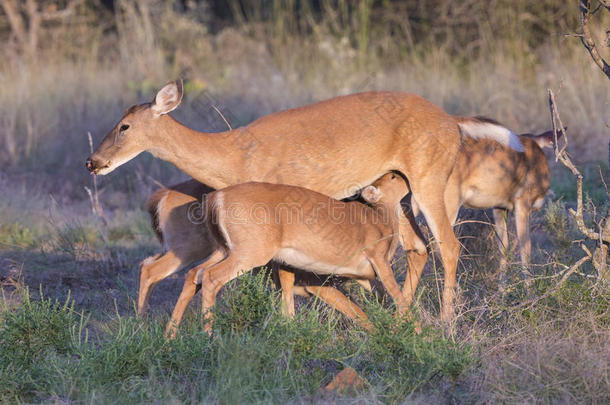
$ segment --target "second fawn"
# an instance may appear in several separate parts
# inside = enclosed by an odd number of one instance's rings
[[[454,224],[461,206],[474,209],[492,209],[501,256],[500,265],[502,279],[507,262],[506,254],[509,249],[507,226],[505,217],[507,211],[514,211],[516,228],[521,260],[524,265],[530,264],[531,244],[529,227],[530,213],[542,207],[550,185],[550,172],[543,148],[553,146],[553,134],[551,130],[537,135],[529,134],[521,134],[519,138],[525,152],[519,152],[489,138],[481,139],[464,138],[455,167],[449,179],[445,193],[445,205],[449,220]],[[407,246],[423,243],[421,239],[404,240],[408,253],[409,267],[403,291],[408,302],[411,302],[427,257],[425,252],[418,253]],[[413,214],[417,216],[418,209],[416,204],[412,204]],[[411,235],[422,235],[414,224],[416,231]]]

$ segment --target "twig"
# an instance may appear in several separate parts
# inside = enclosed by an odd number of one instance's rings
[[[232,130],[232,128],[230,124],[219,109],[216,106],[212,105],[212,107],[221,117],[222,118],[229,129],[230,130]]]
[[[590,54],[593,60],[606,75],[610,80],[610,66],[601,56],[592,37],[588,24],[591,13],[589,0],[580,0],[580,4],[579,6],[581,18],[581,25],[583,33],[581,39],[581,41]],[[600,4],[603,4],[606,9],[610,10],[610,3],[604,0],[600,0]]]
[[[107,222],[104,216],[103,210],[99,201],[99,197],[97,183],[97,177],[94,173],[92,183],[93,181],[93,193],[89,188],[85,186],[84,188],[89,196],[92,209],[92,212],[101,219],[104,225],[107,225]],[[90,149],[91,154],[93,154],[93,147],[92,136],[90,132],[87,132]]]
[[[606,191],[606,193],[609,199],[610,199],[610,191],[604,178],[603,172],[602,171],[601,166],[598,166],[598,169],[601,181]],[[610,164],[610,159],[609,162]]]
[[[566,151],[567,143],[568,145],[567,136],[563,124],[559,115],[553,91],[548,88],[552,127],[554,135],[556,161],[559,161],[572,172],[576,178],[577,194],[577,210],[569,209],[570,214],[575,218],[579,231],[584,235],[590,239],[597,240],[601,240],[610,244],[610,233],[604,231],[604,229],[600,229],[600,232],[596,232],[585,225],[583,214],[583,176],[573,163]],[[563,147],[559,148],[558,143],[558,133],[561,133],[565,142]]]
[[[586,262],[592,259],[592,255],[584,245],[580,245],[587,254],[587,255],[583,257],[574,264],[565,270],[564,271],[561,278],[554,287],[548,290],[542,295],[514,306],[508,308],[512,310],[523,308],[528,309],[536,303],[548,297],[558,291],[568,278],[573,274]]]

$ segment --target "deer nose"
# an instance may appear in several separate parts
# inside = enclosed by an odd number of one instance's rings
[[[88,158],[86,161],[85,165],[88,171],[91,172],[94,170],[95,166],[91,158]]]

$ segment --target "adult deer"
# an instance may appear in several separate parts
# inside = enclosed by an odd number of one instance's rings
[[[201,199],[214,190],[195,180],[190,180],[167,188],[163,188],[154,193],[147,203],[153,228],[157,237],[163,246],[163,253],[145,259],[140,265],[140,284],[138,298],[138,312],[141,316],[147,311],[151,293],[158,282],[182,269],[193,265],[206,259],[214,250],[213,242],[206,226],[201,223]],[[284,314],[291,317],[294,313],[294,294],[307,297],[315,296],[366,328],[371,328],[363,311],[337,289],[328,285],[321,285],[311,278],[306,278],[300,271],[296,279],[299,285],[295,286],[295,272],[279,269],[278,274],[282,292]]]
[[[106,174],[145,151],[172,163],[196,179],[216,189],[248,181],[279,183],[304,187],[337,198],[346,198],[389,171],[398,171],[408,178],[413,196],[440,247],[445,274],[441,318],[452,318],[456,268],[459,252],[459,245],[446,212],[444,196],[447,181],[455,163],[463,138],[491,137],[518,150],[523,150],[518,138],[505,127],[471,118],[455,117],[419,96],[406,93],[381,92],[363,93],[339,97],[310,105],[268,115],[242,128],[214,134],[197,132],[179,123],[167,114],[180,104],[183,93],[181,80],[169,83],[158,92],[153,102],[131,107],[86,162],[86,166],[93,174]],[[402,241],[410,231],[403,216],[400,229]],[[415,246],[419,254],[425,252],[425,245]]]
[[[507,211],[514,211],[517,234],[521,259],[525,265],[530,262],[531,246],[529,227],[530,214],[542,206],[550,185],[550,172],[543,148],[553,146],[553,131],[548,131],[537,135],[522,133],[519,137],[526,153],[521,153],[491,139],[478,139],[464,138],[463,146],[459,153],[455,167],[449,178],[445,194],[445,205],[448,217],[453,224],[456,220],[460,206],[475,209],[492,209],[501,257],[501,275],[506,266],[506,252],[509,247],[508,235],[505,216]],[[407,302],[411,302],[426,260],[419,260],[415,265],[409,267],[403,290]],[[413,215],[417,217],[417,205],[412,204]],[[406,243],[410,245],[421,242],[419,236],[414,236],[419,240]],[[481,117],[480,121],[496,122]],[[422,235],[418,232],[412,235]]]
[[[167,336],[173,337],[188,304],[191,300],[201,279],[202,307],[205,319],[211,320],[210,309],[220,288],[229,281],[249,270],[274,260],[321,275],[338,275],[364,281],[378,277],[396,303],[399,315],[406,310],[405,300],[393,274],[390,263],[399,242],[400,199],[409,191],[406,182],[398,173],[388,173],[363,190],[362,195],[372,206],[355,201],[343,202],[304,188],[279,184],[251,182],[236,185],[208,194],[204,205],[205,223],[214,242],[214,251],[206,262],[190,270],[167,329]],[[212,325],[208,322],[205,327],[209,332]]]

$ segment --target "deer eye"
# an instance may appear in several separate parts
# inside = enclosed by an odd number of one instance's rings
[[[126,124],[122,124],[124,125],[121,125],[120,130],[120,132],[123,132],[127,130],[127,128],[128,130],[130,126]]]

